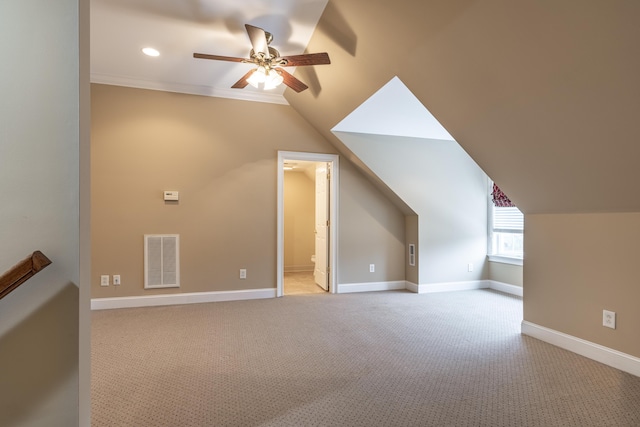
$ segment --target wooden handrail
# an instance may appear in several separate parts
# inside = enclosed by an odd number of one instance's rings
[[[0,300],[8,294],[30,278],[50,264],[52,263],[41,251],[36,251],[28,257],[17,264],[1,276],[0,277]]]

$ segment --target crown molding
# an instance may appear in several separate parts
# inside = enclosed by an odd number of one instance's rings
[[[286,105],[290,105],[282,94],[233,89],[224,89],[207,86],[181,84],[179,83],[164,83],[124,77],[92,73],[90,77],[92,83],[120,86],[152,90],[181,93],[188,94],[223,98]]]

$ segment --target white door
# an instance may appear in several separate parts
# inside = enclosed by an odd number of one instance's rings
[[[329,244],[328,240],[329,232],[329,187],[328,182],[330,175],[328,169],[330,163],[317,163],[315,185],[316,189],[315,204],[315,259],[314,278],[316,283],[327,292],[329,289],[328,260],[329,260],[328,252]]]

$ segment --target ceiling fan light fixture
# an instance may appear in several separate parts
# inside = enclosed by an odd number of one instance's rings
[[[257,67],[248,79],[247,77],[246,82],[255,88],[259,89],[262,85],[263,90],[270,90],[275,88],[281,84],[284,80],[281,74],[276,70],[262,66]]]
[[[253,64],[258,67],[250,70],[230,87],[234,89],[242,89],[249,85],[255,88],[267,90],[274,89],[283,83],[298,93],[308,89],[308,86],[281,67],[307,66],[327,64],[331,63],[327,53],[308,53],[281,57],[279,51],[269,46],[274,36],[260,28],[245,23],[246,29],[252,45],[248,59],[244,58],[198,53],[192,54],[195,58]]]
[[[277,87],[281,84],[283,83],[284,79],[281,74],[276,71],[278,70],[272,70],[267,74],[267,78],[265,82],[264,88],[265,90],[269,90],[273,89]]]
[[[259,88],[259,85],[266,82],[268,74],[268,72],[264,66],[259,66],[247,80],[247,82],[255,88]]]

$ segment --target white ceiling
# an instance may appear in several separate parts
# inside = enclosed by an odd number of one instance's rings
[[[299,54],[304,52],[328,0],[91,0],[91,82],[256,101],[287,104],[282,95],[286,86],[282,85],[272,91],[262,91],[249,86],[244,89],[229,88],[251,68],[250,64],[194,59],[193,52],[248,58],[251,45],[244,27],[245,23],[261,27],[275,36],[272,45],[283,55]],[[160,57],[149,57],[140,52],[143,47],[152,47],[160,51]]]
[[[397,136],[454,141],[453,137],[449,133],[404,84],[400,79],[396,76],[332,129],[333,132],[347,132]]]

